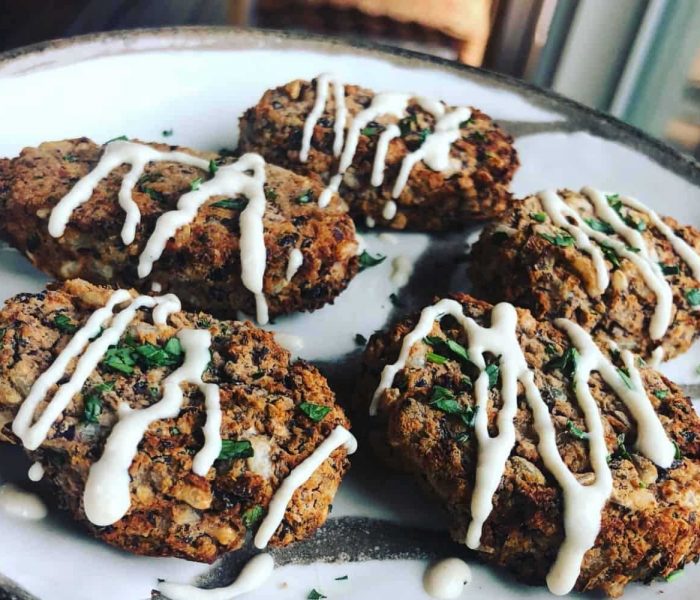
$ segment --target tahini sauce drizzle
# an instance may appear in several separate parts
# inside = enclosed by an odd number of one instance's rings
[[[429,566],[424,574],[423,581],[423,586],[426,593],[437,600],[451,600],[459,597],[462,593],[465,586],[471,582],[471,570],[468,564],[459,558],[451,557],[439,561]]]
[[[172,600],[228,600],[258,589],[271,575],[274,569],[274,560],[269,554],[263,553],[255,556],[244,566],[236,580],[230,585],[224,588],[202,589],[191,585],[167,582],[160,582],[157,587],[159,592]]]
[[[344,174],[350,166],[356,152],[362,129],[377,118],[384,115],[390,115],[400,119],[406,116],[406,109],[412,96],[400,93],[379,93],[374,96],[369,106],[358,113],[349,123],[347,137],[343,138],[343,129],[347,119],[347,110],[345,106],[344,86],[334,75],[322,74],[316,80],[316,100],[305,121],[300,156],[302,163],[307,160],[314,127],[323,113],[327,98],[329,81],[333,81],[336,91],[335,101],[336,113],[334,128],[334,154],[340,157],[338,171],[332,176],[328,185],[319,197],[319,207],[327,206],[333,194],[338,192]],[[383,219],[392,220],[397,213],[396,199],[400,196],[415,165],[422,160],[430,169],[441,172],[448,172],[455,167],[450,157],[450,147],[460,136],[460,123],[471,118],[471,109],[464,107],[459,107],[447,112],[443,103],[429,98],[416,97],[417,104],[436,118],[435,128],[418,149],[404,157],[399,173],[392,189],[392,200],[388,200],[383,210]],[[402,134],[397,124],[389,124],[379,136],[371,174],[371,184],[376,187],[383,185],[387,154],[391,141]],[[343,112],[338,110],[342,104]]]
[[[483,327],[464,315],[462,306],[454,300],[444,299],[422,310],[417,325],[404,338],[397,362],[384,367],[370,406],[370,414],[374,416],[384,392],[391,387],[396,373],[405,367],[413,346],[431,332],[435,322],[450,314],[467,333],[470,358],[482,371],[474,385],[477,409],[475,424],[478,452],[475,486],[471,502],[471,519],[465,544],[474,549],[479,548],[482,528],[492,509],[492,497],[499,484],[515,440],[514,418],[517,410],[517,395],[518,383],[523,385],[538,437],[538,450],[546,467],[562,488],[564,500],[564,527],[566,536],[547,578],[548,587],[554,594],[564,594],[572,589],[577,579],[584,554],[594,543],[600,527],[601,512],[612,490],[612,476],[607,463],[607,450],[600,413],[588,386],[591,372],[597,371],[628,408],[638,426],[637,450],[662,467],[667,469],[673,461],[675,449],[665,432],[647,396],[631,353],[623,351],[621,355],[630,377],[632,390],[623,382],[612,363],[603,355],[587,333],[577,325],[565,319],[556,320],[556,325],[565,331],[580,354],[579,362],[574,376],[576,399],[585,417],[595,483],[585,486],[580,484],[561,458],[556,445],[556,433],[546,404],[540,394],[519,344],[516,333],[517,313],[512,305],[504,303],[494,306],[491,317],[491,327]],[[488,377],[483,355],[487,352],[500,357],[502,407],[497,417],[498,435],[491,437],[487,427]]]
[[[262,290],[267,257],[264,241],[263,220],[266,204],[264,192],[265,174],[265,162],[259,154],[249,153],[244,155],[235,163],[218,167],[212,178],[202,183],[198,189],[186,193],[178,200],[177,209],[161,214],[155,228],[139,258],[138,274],[141,279],[150,275],[154,264],[161,256],[169,239],[182,227],[192,222],[201,206],[212,196],[220,195],[235,196],[241,194],[250,200],[240,216],[242,282],[255,297],[258,323],[268,323],[268,307]],[[142,215],[132,197],[132,190],[142,175],[148,162],[175,162],[193,166],[203,170],[209,170],[209,161],[183,152],[163,152],[141,143],[126,141],[115,141],[107,144],[98,163],[92,171],[77,182],[53,209],[49,218],[48,232],[54,237],[61,237],[74,210],[89,200],[99,182],[122,164],[132,165],[130,171],[123,177],[119,194],[119,202],[126,214],[121,236],[125,245],[132,244]]]
[[[266,547],[269,541],[281,523],[289,503],[295,491],[308,480],[315,471],[337,448],[344,446],[349,454],[353,454],[357,448],[357,442],[353,435],[342,426],[337,426],[329,436],[305,459],[291,471],[274,494],[269,504],[267,514],[260,525],[254,539],[254,544],[256,548],[262,549]]]
[[[613,249],[618,255],[629,260],[636,266],[657,300],[649,328],[650,338],[660,340],[665,334],[673,319],[673,290],[662,272],[654,247],[648,243],[640,232],[627,224],[618,212],[611,207],[604,192],[585,186],[580,192],[588,198],[594,210],[595,215],[610,225],[614,233],[610,234],[592,229],[583,219],[577,210],[567,204],[556,191],[548,190],[538,194],[544,210],[555,225],[566,231],[574,238],[576,246],[588,254],[592,259],[596,273],[597,289],[588,291],[597,297],[606,290],[610,281],[609,272],[600,247],[605,246]],[[694,278],[700,279],[700,255],[661,220],[655,212],[637,200],[623,196],[618,196],[623,205],[647,215],[652,224],[670,243],[674,250],[691,269]],[[662,354],[655,353],[656,360],[661,360]]]

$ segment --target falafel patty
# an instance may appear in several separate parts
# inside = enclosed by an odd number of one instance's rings
[[[271,499],[293,469],[317,450],[339,427],[350,427],[324,377],[311,364],[291,360],[289,353],[276,343],[273,335],[245,322],[217,320],[204,313],[174,312],[160,325],[155,312],[142,308],[136,311],[117,343],[109,347],[94,370],[53,423],[36,449],[26,452],[45,467],[45,479],[54,487],[60,502],[99,539],[136,554],[179,557],[210,563],[223,553],[242,547],[247,535],[268,518]],[[106,306],[115,291],[74,279],[37,294],[21,294],[9,300],[0,313],[0,440],[22,445],[25,439],[17,424],[19,412],[42,377],[86,325],[92,314]],[[169,378],[191,360],[182,333],[211,336],[199,388],[190,378],[179,385],[183,395],[180,407],[168,418],[155,418],[147,428],[124,475],[128,483],[129,508],[121,519],[106,527],[92,524],[86,490],[98,464],[107,463],[124,450],[106,449],[124,422],[166,401]],[[330,453],[305,483],[297,488],[279,521],[272,517],[272,546],[283,546],[311,535],[325,520],[338,485],[348,466],[347,451],[342,446]],[[210,440],[207,426],[215,413],[202,386],[218,385],[221,419],[219,431],[222,440],[220,454],[202,476],[196,473],[200,453]],[[38,404],[33,425],[39,424],[48,407],[76,375],[76,365],[89,350],[69,362],[65,373]],[[114,326],[117,316],[92,338],[94,344]],[[113,485],[121,473],[108,471],[105,485]],[[120,291],[132,300],[137,294]],[[117,305],[123,315],[124,302]]]
[[[413,473],[450,514],[452,537],[476,549],[484,560],[505,567],[523,581],[537,585],[546,581],[554,593],[600,589],[612,597],[620,596],[626,583],[666,577],[700,556],[700,418],[677,386],[627,352],[594,345],[589,335],[571,321],[559,320],[554,324],[536,320],[529,311],[504,304],[494,306],[462,294],[441,301],[373,336],[366,348],[357,399],[364,412],[371,405],[371,438],[389,463]]]
[[[321,76],[311,81],[297,80],[266,92],[257,105],[249,109],[240,119],[240,150],[258,152],[271,162],[305,175],[317,175],[327,184],[332,183],[332,176],[342,166],[344,171],[339,190],[354,217],[369,217],[382,225],[397,229],[436,231],[459,228],[468,223],[493,218],[506,210],[511,200],[508,186],[519,163],[512,138],[487,115],[476,109],[460,109],[422,98],[396,94],[376,94],[371,90],[354,85],[344,85],[329,76]],[[428,166],[436,149],[443,155],[444,164]],[[463,122],[447,123],[449,117],[465,110]],[[360,113],[372,111],[371,119],[365,123]],[[344,152],[349,148],[348,165],[342,165]],[[324,93],[329,97],[313,112],[316,102],[325,98]],[[334,93],[328,93],[327,85],[334,85]],[[341,118],[344,130],[335,126]],[[402,172],[402,166],[410,167],[410,173]],[[337,103],[341,93],[345,103]],[[308,149],[308,157],[301,152]]]
[[[700,333],[700,232],[692,226],[683,226],[670,217],[660,217],[636,200],[617,194],[606,194],[590,187],[577,192],[569,190],[549,191],[530,196],[513,206],[502,218],[486,227],[471,252],[470,271],[476,294],[492,302],[505,301],[527,308],[539,319],[567,318],[573,320],[598,338],[608,338],[646,358],[670,358],[686,351]]]
[[[148,293],[154,283],[160,290],[177,294],[188,308],[210,312],[220,317],[235,317],[238,309],[254,315],[257,299],[246,283],[242,271],[252,252],[243,241],[243,218],[252,194],[225,195],[225,184],[217,188],[217,177],[228,176],[224,169],[238,163],[232,158],[159,144],[141,144],[118,140],[100,146],[85,138],[40,144],[39,148],[25,148],[17,158],[0,162],[0,228],[4,237],[45,273],[63,280],[79,277],[100,284],[135,288]],[[264,166],[264,209],[260,210],[264,243],[260,281],[270,315],[313,310],[332,301],[348,284],[358,269],[356,231],[343,202],[335,195],[327,208],[320,210],[314,200],[323,190],[319,183],[272,165]],[[146,163],[141,175],[128,191],[136,214],[141,214],[131,240],[124,237],[125,213],[119,189],[130,172],[128,164],[118,162],[95,183],[87,201],[73,209],[63,231],[55,237],[48,231],[57,205],[109,158],[108,153],[125,148],[125,153],[145,148],[165,154]],[[217,193],[205,198],[201,207],[168,238],[163,239],[163,252],[147,275],[139,274],[139,261],[162,216],[175,213],[182,196],[213,185]],[[288,269],[293,253],[299,267],[295,270]]]

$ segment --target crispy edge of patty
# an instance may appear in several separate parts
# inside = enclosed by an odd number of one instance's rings
[[[117,406],[123,401],[136,410],[157,402],[162,381],[176,366],[145,366],[139,361],[130,375],[100,364],[51,429],[44,444],[28,455],[45,466],[46,478],[58,495],[60,504],[100,539],[135,554],[178,557],[210,563],[223,553],[241,547],[258,522],[248,523],[252,511],[266,510],[271,498],[289,472],[311,453],[339,424],[349,429],[349,423],[323,376],[312,365],[300,360],[293,362],[288,352],[276,344],[273,335],[247,322],[219,321],[204,313],[174,313],[166,326],[154,326],[146,312],[140,311],[119,344],[152,344],[161,347],[182,328],[206,328],[212,333],[212,362],[202,378],[220,385],[222,414],[221,438],[232,440],[248,439],[260,456],[247,459],[217,460],[204,478],[191,472],[193,457],[203,444],[202,427],[206,417],[202,397],[195,386],[185,383],[183,407],[176,418],[157,421],[150,425],[129,470],[132,506],[127,514],[112,526],[97,527],[86,521],[81,498],[90,467],[100,456],[102,447],[117,418]],[[20,443],[11,431],[11,422],[34,381],[49,366],[73,335],[64,329],[82,326],[93,311],[102,306],[113,291],[74,279],[37,294],[19,294],[7,302],[0,313],[0,441]],[[347,452],[341,446],[296,491],[270,544],[279,547],[310,536],[325,520],[338,485],[348,467]],[[303,401],[328,407],[328,414],[317,423],[298,408]],[[86,420],[86,407],[96,393],[102,398],[96,422]],[[111,381],[112,389],[100,391],[100,385]]]
[[[604,510],[596,544],[585,555],[576,589],[581,591],[599,589],[616,598],[628,582],[665,577],[700,556],[700,524],[697,499],[700,492],[700,419],[689,401],[675,384],[647,366],[640,373],[648,391],[666,392],[663,399],[647,393],[669,436],[683,456],[666,471],[635,452],[636,424],[623,404],[595,372],[588,383],[601,412],[614,480],[614,491]],[[381,457],[391,466],[413,473],[419,481],[449,512],[453,539],[465,541],[477,459],[477,441],[458,416],[446,414],[430,404],[433,385],[448,387],[463,406],[475,406],[475,398],[463,379],[464,372],[454,359],[440,365],[418,359],[430,347],[418,343],[408,361],[416,365],[398,372],[392,387],[380,398],[378,417],[369,424],[369,437]],[[485,524],[479,554],[484,560],[505,567],[521,580],[531,584],[542,584],[563,540],[562,495],[559,486],[545,468],[536,447],[537,435],[520,386],[516,424],[516,442],[493,500],[495,505]],[[557,446],[568,467],[584,482],[592,477],[586,442],[572,434],[568,422],[585,432],[586,426],[567,377],[559,367],[547,366],[553,358],[563,355],[570,346],[568,338],[549,323],[537,321],[527,310],[518,309],[518,338],[552,416],[557,433]],[[404,336],[418,323],[415,314],[372,336],[366,349],[354,408],[366,412],[383,367],[397,359]],[[482,325],[489,324],[492,305],[463,294],[456,295],[466,314]],[[430,335],[450,337],[467,347],[463,330],[448,317],[435,325]],[[497,435],[496,416],[501,403],[498,386],[490,392],[489,434]]]
[[[613,264],[607,255],[606,262],[611,270],[610,285],[602,295],[597,290],[594,264],[589,256],[574,245],[566,247],[557,246],[543,238],[542,234],[553,236],[560,232],[547,217],[544,223],[538,222],[532,215],[544,214],[538,196],[531,196],[513,206],[505,216],[485,228],[470,255],[469,270],[478,295],[492,302],[507,301],[529,309],[537,319],[570,318],[597,337],[608,337],[644,357],[649,357],[659,342],[651,339],[648,329],[656,304],[656,297],[635,265],[624,257],[617,257],[620,266]],[[630,217],[646,225],[642,234],[648,243],[652,243],[662,263],[679,267],[679,274],[665,276],[673,291],[674,313],[673,321],[661,342],[667,359],[687,351],[700,332],[700,311],[693,310],[685,291],[700,287],[689,268],[675,253],[670,243],[659,233],[642,213],[630,209]],[[696,251],[700,253],[700,231],[690,226],[683,226],[669,216],[663,220]],[[559,190],[567,201],[590,209],[590,203],[578,193],[568,190]],[[586,219],[594,216],[590,211],[585,213]]]
[[[97,283],[149,291],[153,282],[159,283],[164,291],[177,293],[187,308],[203,309],[222,317],[235,317],[237,310],[254,313],[254,298],[241,282],[239,207],[215,205],[228,199],[215,195],[200,209],[192,223],[180,228],[147,278],[139,279],[136,272],[138,258],[159,216],[175,207],[180,196],[190,190],[193,180],[209,178],[209,174],[197,168],[170,162],[150,163],[131,194],[143,216],[133,244],[124,247],[120,233],[125,216],[116,199],[127,165],[121,166],[100,182],[90,200],[75,210],[62,237],[53,239],[46,226],[52,209],[80,178],[94,167],[104,149],[86,138],[44,143],[37,148],[25,148],[18,158],[0,163],[0,233],[40,269],[61,280],[80,277]],[[302,310],[310,311],[330,302],[345,289],[358,270],[356,230],[344,203],[335,195],[327,208],[321,210],[315,201],[322,189],[319,183],[268,163],[265,188],[268,205],[264,219],[267,260],[263,288],[272,316]],[[227,165],[233,159],[182,147],[148,144],[159,150],[177,150]],[[285,275],[290,251],[295,247],[302,252],[305,261],[289,282]]]
[[[393,228],[432,231],[455,229],[467,223],[493,218],[506,210],[511,201],[508,185],[519,164],[512,138],[487,115],[476,109],[472,109],[472,116],[462,127],[462,136],[451,145],[450,156],[461,164],[455,173],[445,174],[431,170],[422,160],[416,164],[401,195],[396,199],[397,211],[395,218],[386,221],[382,215],[385,203],[392,199],[391,192],[403,159],[408,153],[417,149],[425,138],[425,133],[434,127],[435,119],[413,99],[408,106],[409,120],[404,120],[404,135],[390,141],[383,184],[377,187],[371,185],[370,178],[379,133],[383,127],[400,120],[390,115],[381,116],[361,133],[353,162],[346,172],[340,191],[354,217],[372,217],[379,224]],[[259,152],[270,161],[305,175],[316,176],[327,182],[338,166],[338,159],[332,154],[335,101],[330,93],[321,118],[314,127],[308,160],[302,164],[299,159],[304,123],[316,98],[315,81],[296,80],[282,86],[266,91],[257,105],[249,109],[240,119],[240,150]],[[374,95],[374,91],[354,85],[345,85],[347,111],[351,117],[369,105]]]

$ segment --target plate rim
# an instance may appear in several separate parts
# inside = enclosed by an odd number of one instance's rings
[[[295,31],[219,25],[167,26],[165,27],[124,29],[57,38],[0,52],[0,78],[7,76],[3,71],[15,63],[45,56],[53,51],[88,50],[88,54],[80,56],[67,64],[73,64],[106,56],[117,56],[139,52],[168,51],[196,51],[222,49],[254,49],[256,43],[258,48],[273,49],[275,44],[286,42],[310,51],[351,51],[397,63],[406,63],[445,71],[471,81],[482,81],[490,85],[516,93],[535,105],[558,112],[581,126],[576,131],[586,131],[598,137],[618,142],[639,152],[696,186],[700,188],[700,163],[691,156],[683,153],[665,142],[617,118],[550,90],[514,77],[417,51],[361,39]],[[161,47],[148,47],[143,49],[119,48],[115,53],[108,48],[109,42],[133,43],[149,38],[162,43]],[[55,68],[56,64],[39,61],[22,71],[9,73],[9,77]],[[169,48],[164,44],[176,44]]]

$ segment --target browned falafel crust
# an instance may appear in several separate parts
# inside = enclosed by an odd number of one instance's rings
[[[654,370],[644,366],[639,369],[649,397],[670,439],[677,444],[679,457],[666,471],[635,451],[636,424],[628,410],[596,372],[588,382],[601,414],[614,482],[612,494],[603,512],[601,528],[594,546],[585,555],[576,590],[601,590],[613,597],[620,596],[626,583],[664,577],[698,558],[700,551],[700,419],[678,387]],[[444,365],[418,359],[433,347],[421,341],[414,346],[406,368],[398,372],[392,386],[382,395],[370,435],[390,463],[413,473],[446,508],[452,521],[451,532],[455,540],[465,540],[476,468],[477,440],[459,415],[443,413],[430,400],[435,385],[449,389],[462,407],[475,407],[475,397],[465,375],[473,379],[478,373],[473,366],[450,359]],[[493,500],[494,508],[484,526],[479,553],[484,560],[507,568],[520,579],[531,584],[542,584],[564,538],[562,493],[555,479],[548,473],[537,450],[538,437],[520,383],[518,409],[515,419],[516,442]],[[568,421],[583,431],[587,430],[568,375],[552,359],[563,355],[570,347],[569,338],[550,323],[538,321],[526,310],[518,309],[518,340],[555,424],[558,449],[568,467],[582,483],[593,477],[587,442],[576,437]],[[366,411],[383,367],[397,359],[404,336],[416,326],[417,314],[372,337],[363,357],[363,372],[357,400]],[[464,313],[483,326],[489,325],[492,306],[462,293],[453,297],[464,307]],[[467,339],[461,327],[450,316],[435,324],[430,336],[447,337],[467,347]],[[497,434],[496,413],[501,404],[499,385],[491,390],[488,418],[490,436]],[[620,360],[603,350],[614,361]]]
[[[653,225],[644,213],[627,208],[629,219],[643,227],[642,236],[655,249],[661,263],[668,268],[665,277],[673,292],[674,313],[672,322],[662,340],[652,340],[648,330],[658,300],[640,271],[630,260],[609,252],[605,253],[606,263],[611,270],[609,287],[601,294],[597,288],[595,267],[590,257],[574,244],[563,246],[554,244],[542,235],[556,236],[561,231],[551,223],[537,196],[530,196],[513,206],[502,218],[486,227],[471,252],[470,273],[477,295],[492,302],[505,301],[528,308],[537,319],[570,318],[598,338],[609,337],[621,346],[648,358],[656,347],[662,345],[666,359],[685,352],[700,333],[700,311],[694,309],[688,296],[689,290],[700,289],[688,265],[676,255],[670,243]],[[700,253],[700,231],[690,226],[683,226],[670,217],[663,217],[666,224],[696,251]],[[561,189],[560,196],[587,219],[595,218],[590,201],[581,193]]]
[[[78,277],[97,283],[149,291],[153,282],[159,282],[163,291],[176,293],[188,309],[205,310],[220,317],[235,317],[237,309],[254,314],[254,298],[241,281],[239,217],[246,203],[243,197],[222,203],[226,198],[218,195],[209,199],[189,225],[180,228],[147,278],[139,279],[136,270],[139,257],[160,215],[176,208],[177,202],[197,178],[207,179],[210,174],[195,167],[169,162],[149,163],[132,193],[142,215],[134,243],[124,246],[120,234],[125,215],[118,203],[118,192],[128,165],[117,168],[98,185],[90,200],[75,210],[62,237],[53,239],[46,228],[51,210],[79,179],[88,174],[99,160],[104,148],[83,137],[24,149],[18,158],[0,162],[0,228],[5,238],[48,275],[64,280]],[[326,209],[319,209],[314,199],[323,189],[318,182],[267,164],[265,189],[267,205],[263,222],[267,260],[263,289],[272,315],[315,309],[334,300],[357,272],[357,244],[354,225],[343,202],[336,195]],[[226,165],[234,159],[161,144],[148,144],[159,150],[178,150]],[[289,283],[285,277],[290,250],[296,248],[302,252],[304,261]]]
[[[408,117],[400,121],[395,116],[383,115],[362,130],[353,162],[344,176],[339,194],[348,202],[353,217],[372,217],[379,224],[393,228],[432,231],[455,229],[467,223],[493,218],[506,210],[511,200],[508,186],[519,163],[512,138],[483,112],[473,108],[471,118],[461,126],[462,135],[451,147],[450,156],[460,163],[454,174],[435,172],[421,161],[416,164],[401,195],[396,201],[398,210],[394,218],[388,221],[381,216],[385,203],[392,198],[391,193],[403,159],[422,144],[427,132],[434,128],[435,118],[412,99],[407,108]],[[240,119],[240,151],[257,151],[271,162],[305,175],[317,175],[326,183],[337,170],[339,159],[333,155],[335,101],[331,93],[321,117],[314,127],[308,160],[302,164],[299,158],[304,124],[316,99],[316,79],[309,81],[297,80],[266,92],[257,105],[249,109]],[[379,135],[386,125],[399,123],[403,136],[391,140],[386,158],[386,167],[383,184],[375,188],[370,182],[373,162]],[[349,119],[371,104],[375,92],[355,85],[345,85],[345,97]]]
[[[224,440],[249,440],[257,453],[253,458],[218,459],[204,478],[192,472],[193,457],[203,444],[202,427],[206,418],[203,399],[196,386],[185,383],[183,407],[177,418],[158,421],[149,426],[130,469],[131,508],[124,517],[109,527],[96,527],[87,521],[81,500],[90,467],[100,456],[103,445],[117,419],[117,406],[123,402],[137,410],[159,401],[162,381],[176,366],[155,366],[137,362],[130,375],[101,363],[52,428],[42,446],[28,455],[45,465],[45,478],[54,486],[60,503],[98,538],[135,554],[178,557],[210,563],[223,553],[242,547],[249,530],[255,530],[273,495],[288,474],[340,425],[349,428],[349,423],[323,376],[305,361],[292,361],[288,352],[276,344],[273,335],[246,322],[219,321],[204,313],[178,312],[171,316],[168,325],[153,325],[149,311],[140,311],[122,338],[120,345],[154,344],[161,347],[182,328],[207,328],[212,334],[211,363],[202,379],[219,385],[222,411],[221,435]],[[21,294],[8,301],[0,313],[0,440],[20,444],[11,431],[11,422],[34,381],[44,372],[73,336],[64,329],[83,325],[92,312],[105,304],[112,290],[73,279],[38,294]],[[339,447],[295,493],[270,543],[280,547],[309,536],[325,521],[336,490],[348,466],[345,449]],[[329,413],[319,422],[312,421],[299,407],[303,401],[329,407]],[[92,423],[87,417],[86,401],[97,393],[101,398],[101,409]],[[113,386],[106,391],[98,386],[107,383]]]

